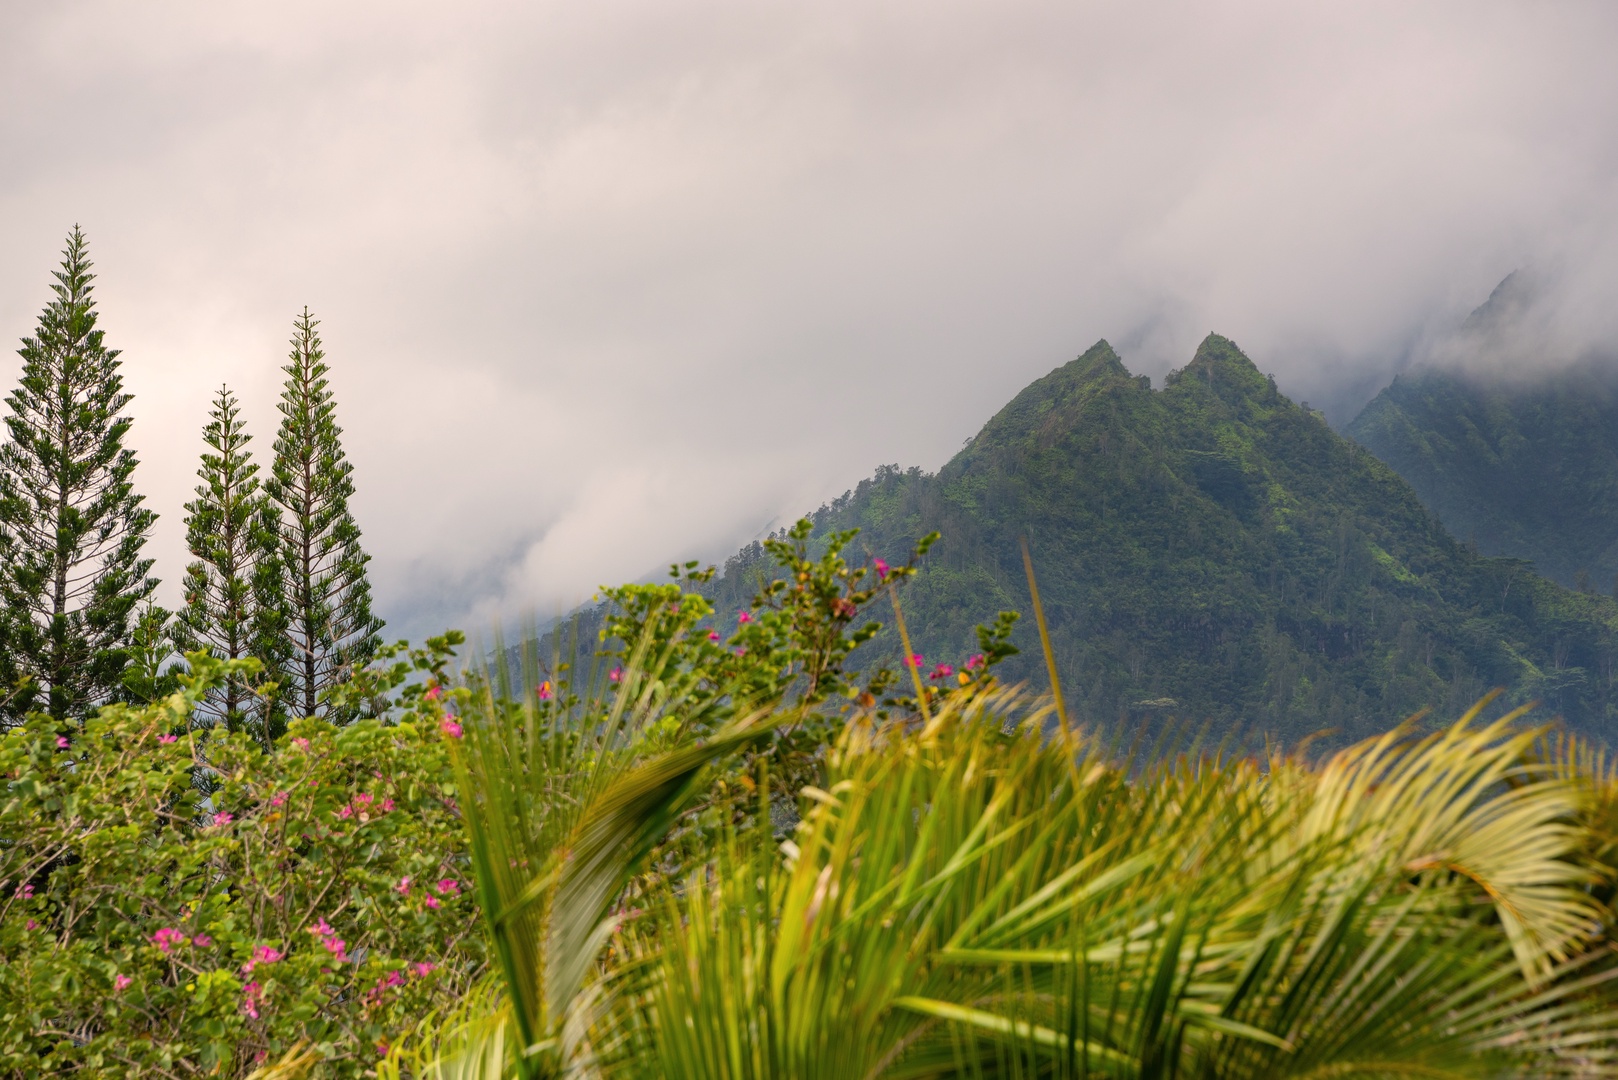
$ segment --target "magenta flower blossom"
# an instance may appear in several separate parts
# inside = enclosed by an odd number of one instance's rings
[[[19,899],[28,899],[34,896],[34,887],[30,884],[24,884],[18,889],[16,894]]]
[[[877,573],[879,580],[885,580],[889,573],[889,565],[881,558],[874,558],[873,565]]]
[[[744,646],[738,646],[734,651],[736,656],[741,657],[747,655],[747,648]]]
[[[337,811],[337,815],[344,820],[352,817],[354,812],[352,806],[346,804]]]
[[[436,969],[436,965],[430,962],[419,962],[411,966],[418,977],[424,977]]]
[[[410,876],[403,876],[395,889],[400,895],[406,897],[410,894],[412,880]]]
[[[617,683],[621,681],[623,672],[621,666],[615,666],[608,674],[609,681],[613,683]]]
[[[192,944],[199,948],[207,948],[212,946],[213,940],[210,935],[202,934],[198,934],[192,940]]]
[[[721,636],[718,631],[714,630],[708,633],[707,637],[710,642],[720,642]]]
[[[737,624],[746,624],[754,621],[754,617],[747,611],[743,610],[738,613]]]
[[[985,665],[985,657],[981,654],[975,654],[967,660],[964,666],[965,670],[972,671]]]
[[[255,981],[243,985],[243,995],[242,1012],[251,1018],[257,1020],[260,1016],[258,1006],[263,987]]]
[[[424,695],[428,700],[438,700],[442,695],[443,691],[441,686],[435,684],[428,689]]]
[[[158,740],[160,744],[172,744],[177,742],[177,736],[170,733],[164,733],[159,736]]]
[[[441,730],[447,737],[457,739],[461,738],[463,734],[462,726],[452,717],[446,717],[440,724]]]
[[[909,662],[915,669],[919,670],[923,665],[924,659],[922,654],[917,653],[910,657]]]
[[[228,812],[220,812],[213,815],[211,825],[218,827],[222,827],[228,825],[234,820],[234,816]]]
[[[384,799],[381,804],[380,808],[383,813],[391,812],[395,807],[394,800],[390,797]]]
[[[25,926],[25,930],[30,932],[38,928],[39,924],[33,919],[28,919]]]
[[[70,745],[70,740],[65,736],[59,736],[56,741],[56,746],[60,749],[67,749]]]
[[[188,940],[180,930],[170,927],[164,927],[155,932],[150,939],[157,948],[165,954],[169,953],[174,946],[186,944]]]
[[[951,665],[944,663],[939,663],[931,673],[930,678],[935,679],[947,678],[955,672]]]
[[[548,701],[552,699],[553,695],[551,684],[547,679],[541,683],[536,692],[537,700],[544,701]]]
[[[285,953],[270,946],[261,946],[256,947],[250,959],[243,966],[241,970],[244,975],[249,975],[259,965],[276,963],[284,958]]]
[[[306,738],[300,737],[294,737],[291,741],[292,745],[301,751],[307,751],[309,746],[309,742]]]
[[[460,887],[457,879],[441,879],[435,884],[435,889],[440,895],[451,896],[458,895],[460,891]]]
[[[368,793],[360,792],[354,796],[353,802],[356,807],[362,807],[367,806],[374,801],[374,796]]]
[[[117,974],[114,978],[114,987],[115,991],[120,993],[131,985],[134,980],[129,976],[122,974]]]
[[[438,910],[441,906],[439,901],[435,898],[431,896],[426,897],[424,902],[426,907],[433,910]]]
[[[270,800],[271,807],[279,807],[284,805],[287,800],[287,795],[283,792],[277,792]]]

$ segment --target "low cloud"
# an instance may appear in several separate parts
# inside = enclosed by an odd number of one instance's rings
[[[173,603],[184,563],[182,523],[210,392],[223,380],[238,390],[266,455],[290,317],[307,302],[323,320],[380,608],[400,633],[570,605],[600,583],[642,575],[677,557],[718,557],[777,520],[842,492],[883,461],[937,467],[1020,387],[1105,336],[1155,378],[1182,364],[1210,329],[1233,337],[1289,392],[1342,417],[1402,366],[1431,353],[1510,270],[1553,267],[1545,325],[1574,343],[1616,339],[1608,300],[1618,275],[1618,74],[1607,55],[1618,17],[1609,5],[1008,4],[480,3],[233,6],[105,3],[29,7],[0,17],[0,140],[12,150],[0,189],[0,334],[28,333],[64,232],[77,220],[90,234],[109,341],[125,350],[143,492],[162,517],[154,551]]]

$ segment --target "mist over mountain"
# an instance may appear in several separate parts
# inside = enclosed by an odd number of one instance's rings
[[[1533,279],[1520,273],[1509,276],[1468,320],[1438,360],[1399,375],[1344,430],[1396,470],[1456,537],[1474,543],[1482,553],[1530,560],[1538,571],[1573,589],[1611,593],[1618,585],[1618,361],[1589,349],[1571,362],[1544,355],[1556,346],[1535,337],[1534,310],[1540,294]]]
[[[958,662],[973,651],[973,627],[1003,609],[1030,610],[1018,540],[1031,544],[1065,695],[1078,716],[1101,722],[1168,714],[1294,738],[1325,728],[1350,736],[1380,730],[1427,706],[1449,716],[1497,685],[1515,701],[1541,699],[1585,731],[1606,732],[1614,716],[1614,660],[1618,658],[1618,601],[1564,590],[1519,560],[1488,558],[1453,538],[1394,470],[1280,392],[1232,342],[1212,334],[1161,390],[1128,371],[1106,341],[1024,389],[936,474],[887,467],[814,515],[818,533],[858,526],[856,548],[894,560],[930,530],[943,535],[901,595],[912,639],[928,661]],[[768,569],[756,545],[731,560],[713,592],[723,608],[744,604]],[[1016,639],[1025,651],[1006,666],[1007,678],[1046,681],[1031,618],[1024,619]],[[898,652],[890,629],[869,646],[870,660]]]

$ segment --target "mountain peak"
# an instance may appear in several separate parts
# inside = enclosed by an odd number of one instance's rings
[[[1200,344],[1191,362],[1170,377],[1173,382],[1190,379],[1209,388],[1219,397],[1227,401],[1242,399],[1261,399],[1273,388],[1270,381],[1232,340],[1211,332]]]

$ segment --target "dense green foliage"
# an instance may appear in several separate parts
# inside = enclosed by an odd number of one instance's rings
[[[583,707],[550,684],[514,703],[471,687],[458,692],[457,775],[485,917],[499,965],[452,1016],[427,1019],[378,1066],[384,1080],[437,1080],[1056,1077],[1170,1078],[1607,1076],[1618,1069],[1618,971],[1608,942],[1614,782],[1599,762],[1502,721],[1479,725],[1475,712],[1424,738],[1407,727],[1344,750],[1316,768],[1296,756],[1121,759],[987,676],[942,680],[909,702],[849,711],[861,690],[817,699],[806,671],[836,669],[852,638],[815,628],[858,625],[844,603],[884,572],[773,543],[782,584],[754,597],[730,635],[713,626],[705,597],[665,586],[636,586],[615,597],[612,693]],[[780,732],[816,716],[828,725],[813,783],[798,790],[796,820],[782,821],[774,791]],[[777,658],[747,678],[735,664],[744,633],[773,616],[786,635],[753,640]]]
[[[259,686],[278,677],[288,658],[278,531],[274,505],[263,493],[234,395],[221,386],[203,434],[210,452],[203,453],[195,499],[186,505],[187,546],[195,560],[186,568],[185,604],[175,620],[172,637],[180,652],[205,651],[222,661],[256,658],[261,666],[254,683],[239,671],[232,671],[198,703],[192,721],[207,726],[222,724],[231,731],[250,724],[267,747],[283,727],[271,695],[258,695]]]
[[[1530,560],[1539,572],[1579,591],[1611,593],[1618,588],[1618,376],[1609,365],[1581,366],[1528,379],[1469,375],[1458,370],[1430,368],[1399,375],[1348,427],[1346,432],[1395,469],[1454,536],[1474,544],[1482,553]]]
[[[363,1076],[388,1034],[457,999],[483,962],[440,706],[423,692],[439,683],[448,641],[378,675],[380,690],[418,669],[427,680],[404,689],[395,723],[364,720],[339,729],[316,719],[297,720],[269,754],[249,732],[195,728],[188,713],[235,668],[197,652],[184,691],[151,707],[110,706],[80,728],[38,715],[0,739],[0,772],[7,780],[0,808],[0,1075],[105,1077],[241,1076],[266,1059],[308,1044],[332,1076]]]
[[[156,518],[133,488],[134,453],[123,444],[133,420],[122,414],[132,397],[123,391],[117,351],[106,347],[98,319],[85,237],[74,227],[52,286],[55,297],[40,316],[35,334],[22,342],[23,371],[17,389],[6,399],[9,440],[0,450],[0,662],[10,716],[20,717],[37,708],[60,718],[78,717],[121,692],[136,607],[157,587],[141,551]]]
[[[281,691],[294,715],[319,716],[332,708],[326,694],[369,658],[381,642],[382,620],[373,615],[366,566],[369,558],[360,547],[360,531],[347,506],[353,494],[352,467],[343,451],[317,322],[306,309],[296,320],[279,412],[281,416],[272,471],[264,490],[279,509],[279,561],[283,577],[279,604],[271,605],[282,613],[288,658],[278,674],[286,681]]]
[[[1293,740],[1326,727],[1353,738],[1379,731],[1426,706],[1457,712],[1492,686],[1505,686],[1512,701],[1540,698],[1585,730],[1604,734],[1618,714],[1618,607],[1608,598],[1570,594],[1516,561],[1482,558],[1450,537],[1395,472],[1280,393],[1230,341],[1210,335],[1189,365],[1158,390],[1128,372],[1106,342],[1024,389],[937,475],[887,468],[814,516],[819,531],[861,527],[859,542],[875,555],[903,549],[926,532],[943,534],[901,596],[916,651],[952,663],[972,649],[973,627],[1003,609],[1026,609],[1027,590],[1018,540],[1030,540],[1063,687],[1076,716],[1102,722],[1175,714],[1190,721],[1265,730]],[[768,568],[755,548],[732,560],[712,591],[721,609],[741,603]],[[1017,638],[1024,656],[1008,664],[1009,678],[1043,678],[1026,620]],[[899,651],[890,632],[866,648],[891,657]]]

